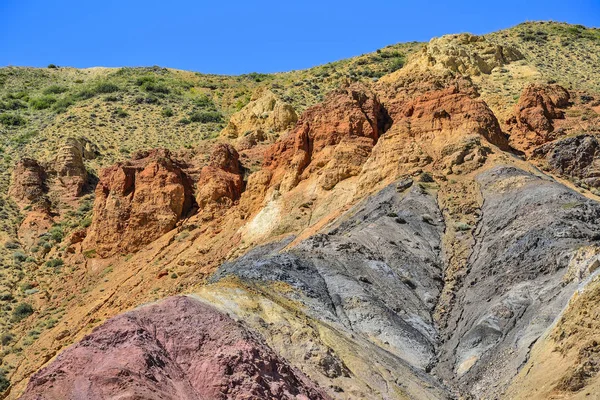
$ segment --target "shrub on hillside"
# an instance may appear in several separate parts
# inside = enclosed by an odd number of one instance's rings
[[[2,344],[2,346],[5,346],[12,342],[14,339],[14,335],[11,335],[13,334],[6,332],[8,333],[3,333],[0,337],[0,344]]]
[[[19,91],[21,92],[8,93],[5,97],[5,99],[19,99],[24,101],[28,101],[29,100],[29,96],[27,92],[23,91]]]
[[[156,79],[152,76],[141,76],[143,77],[138,77],[135,82],[136,85],[138,86],[142,86],[147,83],[155,83],[156,81]]]
[[[214,108],[214,103],[212,99],[212,98],[207,95],[199,95],[201,96],[195,98],[193,101],[196,106],[203,108]]]
[[[74,99],[82,100],[89,99],[97,95],[102,94],[109,94],[117,92],[121,90],[119,86],[115,84],[108,82],[99,82],[92,86],[84,88],[74,95]]]
[[[26,124],[26,120],[23,118],[17,115],[10,114],[4,113],[5,114],[0,114],[0,124],[7,126],[22,126]]]
[[[30,107],[36,110],[43,110],[49,108],[56,102],[56,98],[54,96],[48,95],[43,95],[43,96],[32,98],[29,101]]]
[[[61,113],[66,111],[68,107],[74,104],[74,100],[70,97],[66,97],[66,98],[59,99],[54,103],[52,107],[53,111],[58,112],[56,113]]]
[[[107,94],[117,92],[121,89],[115,84],[108,82],[100,82],[95,85],[92,89],[92,91],[96,94]]]
[[[214,111],[199,111],[191,114],[189,118],[192,122],[206,123],[215,122],[222,122],[223,119],[221,113]]]
[[[167,117],[165,118],[172,117],[174,115],[173,110],[171,108],[167,107],[168,108],[164,108],[161,113],[163,117]]]
[[[90,226],[92,222],[92,216],[84,218],[80,223],[80,226],[84,228],[86,228]]]
[[[68,88],[58,85],[51,85],[43,90],[43,93],[46,94],[60,94],[65,92],[68,91]]]
[[[17,263],[19,263],[25,261],[27,258],[26,254],[20,251],[15,251],[13,254],[13,260]]]
[[[27,104],[22,101],[18,99],[12,99],[8,98],[8,99],[4,101],[0,101],[0,110],[17,110],[25,108],[27,108]]]
[[[12,138],[11,142],[18,146],[22,146],[25,145],[30,142],[31,139],[38,135],[38,132],[34,131],[28,131],[30,132],[25,132],[19,135]]]
[[[54,225],[48,232],[51,238],[56,242],[61,242],[64,236],[64,232],[62,226],[60,225]]]
[[[141,87],[143,90],[148,92],[155,93],[167,94],[170,93],[170,89],[166,86],[163,84],[158,83],[146,82]]]
[[[114,115],[115,115],[120,118],[124,118],[128,116],[129,114],[124,110],[120,107],[116,109],[115,108]]]
[[[0,370],[0,392],[4,392],[10,386],[10,382],[6,376],[6,374],[4,370]]]
[[[49,268],[56,268],[61,266],[64,265],[64,261],[62,259],[58,258],[55,259],[47,260],[46,265]]]
[[[270,77],[268,74],[266,74],[253,72],[248,74],[242,75],[242,77],[249,79],[256,82],[260,82]]]
[[[94,91],[88,88],[85,88],[75,94],[74,98],[81,100],[89,99],[95,96],[95,95]]]
[[[12,241],[7,241],[4,246],[7,249],[16,249],[20,248],[20,244],[16,242]]]
[[[399,58],[401,57],[397,58],[394,58],[392,62],[390,64],[388,68],[389,73],[390,72],[393,72],[397,70],[402,68],[404,65],[404,58]]]
[[[165,85],[157,80],[154,76],[143,76],[136,79],[135,84],[143,90],[147,92],[153,93],[157,93],[166,94],[170,93],[170,89]]]
[[[15,308],[12,313],[12,320],[16,322],[18,322],[26,318],[31,315],[34,311],[32,306],[30,304],[26,303],[19,303]]]

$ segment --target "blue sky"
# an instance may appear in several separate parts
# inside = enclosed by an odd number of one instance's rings
[[[600,0],[527,0],[428,1],[330,1],[324,0],[274,1],[102,0],[0,0],[0,66],[11,65],[44,67],[51,63],[63,66],[85,67],[100,66],[145,66],[156,65],[210,73],[237,74],[251,72],[274,72],[305,68],[369,52],[392,43],[410,41],[425,41],[445,33],[470,32],[480,34],[508,27],[527,20],[553,20],[600,27]]]

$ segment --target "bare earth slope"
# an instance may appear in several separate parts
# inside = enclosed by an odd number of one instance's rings
[[[78,345],[61,354],[56,363],[32,377],[27,394],[21,398],[62,398],[67,391],[75,398],[104,399],[118,392],[120,397],[155,399],[165,398],[194,399],[203,398],[286,399],[290,398],[309,399],[324,399],[328,397],[314,388],[301,374],[271,352],[239,324],[208,306],[188,297],[173,297],[155,305],[149,305],[115,318],[88,336]]]

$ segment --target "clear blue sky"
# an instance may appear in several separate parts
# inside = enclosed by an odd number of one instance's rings
[[[508,27],[527,20],[553,20],[600,27],[600,0],[551,0],[399,1],[305,0],[301,1],[151,0],[0,0],[0,66],[11,65],[44,67],[52,63],[62,66],[87,67],[98,66],[145,66],[156,65],[212,73],[235,74],[251,72],[274,72],[305,68],[372,51],[393,43],[417,40],[421,42],[446,33],[467,32],[480,34]]]

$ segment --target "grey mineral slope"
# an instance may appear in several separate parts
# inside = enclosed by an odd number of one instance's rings
[[[576,288],[576,283],[567,283],[563,278],[569,264],[578,248],[596,242],[600,237],[600,205],[554,181],[511,167],[497,167],[477,175],[484,201],[481,218],[475,236],[476,242],[469,263],[469,268],[445,333],[448,338],[440,349],[440,362],[434,370],[447,380],[456,382],[459,393],[471,393],[477,398],[499,398],[510,381],[527,359],[531,346],[552,323],[566,304]]]
[[[396,185],[391,185],[357,206],[344,221],[331,228],[327,233],[314,235],[288,251],[257,257],[258,250],[234,262],[223,265],[215,275],[213,281],[232,274],[244,279],[264,281],[284,281],[300,291],[301,296],[290,294],[308,305],[309,314],[317,319],[336,323],[355,333],[360,334],[421,370],[429,370],[434,362],[438,339],[431,314],[442,286],[442,266],[440,260],[441,237],[444,227],[434,194],[429,194],[416,185],[405,194],[397,192]]]
[[[475,235],[475,242],[463,286],[458,290],[456,303],[450,314],[448,326],[439,331],[432,314],[443,286],[442,237],[445,228],[435,195],[416,185],[404,193],[393,184],[359,204],[330,227],[293,247],[282,250],[290,241],[286,241],[257,249],[235,261],[223,265],[212,279],[217,281],[229,275],[256,282],[282,281],[299,290],[287,295],[303,303],[312,317],[342,327],[352,334],[358,334],[411,365],[416,373],[429,372],[451,387],[456,395],[472,395],[476,398],[498,398],[527,359],[531,346],[550,326],[576,290],[576,284],[563,280],[567,268],[578,248],[596,243],[600,236],[600,205],[549,178],[538,176],[513,167],[502,166],[481,173],[476,177],[483,199],[482,214]]]

